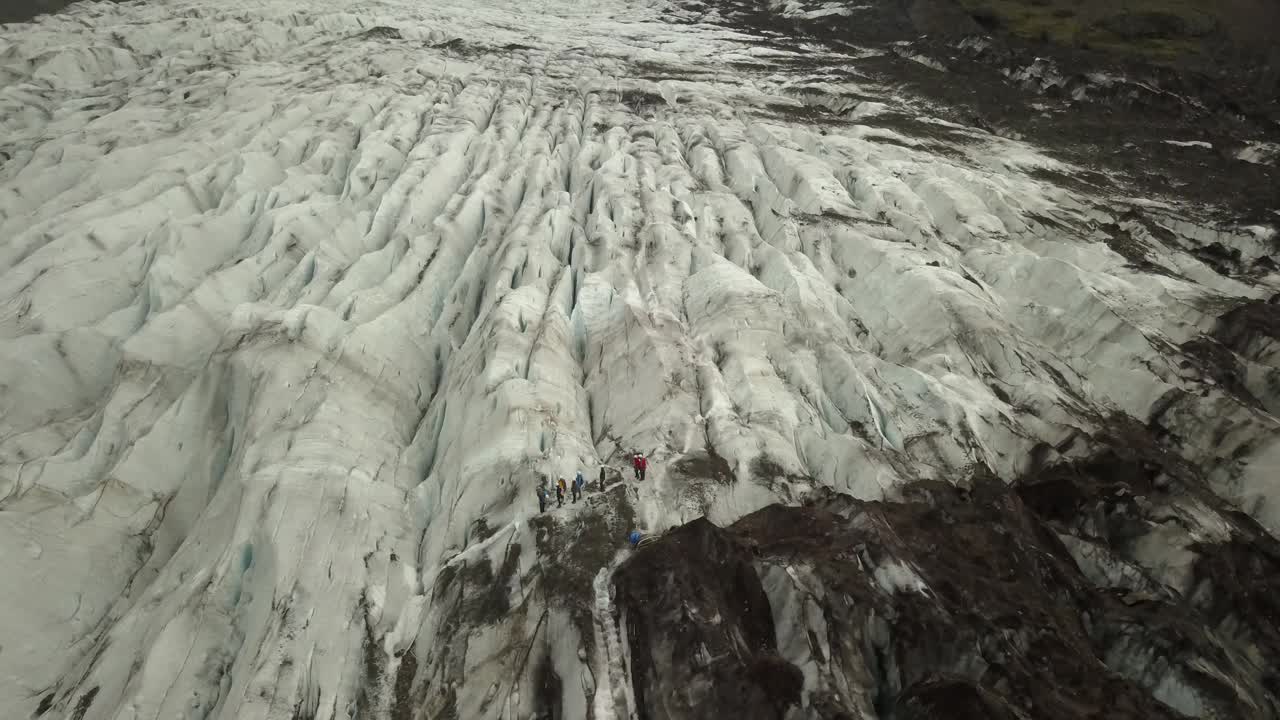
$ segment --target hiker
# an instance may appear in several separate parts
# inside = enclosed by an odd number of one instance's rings
[[[647,467],[647,460],[641,453],[636,453],[633,463],[633,467],[637,480],[643,481],[645,478]]]
[[[539,513],[545,512],[547,499],[547,491],[544,483],[538,486],[536,490],[539,504]]]
[[[556,487],[556,492],[558,507],[563,507],[563,503],[566,487],[566,483],[563,478],[559,478]]]
[[[581,496],[582,490],[585,485],[585,480],[582,472],[578,471],[573,481],[572,488],[573,502],[576,503]]]
[[[605,489],[605,467],[601,465],[599,475],[599,489],[602,493]]]

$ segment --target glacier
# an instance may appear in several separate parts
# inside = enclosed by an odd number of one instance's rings
[[[0,716],[104,720],[192,718],[568,718],[697,717],[724,687],[656,710],[654,689],[682,681],[676,667],[641,661],[668,610],[706,629],[705,665],[776,625],[780,657],[802,674],[804,717],[830,717],[813,698],[839,687],[846,712],[882,713],[833,658],[818,597],[838,593],[831,567],[751,559],[720,527],[752,528],[778,504],[835,503],[813,523],[863,543],[884,541],[880,558],[840,561],[866,571],[873,597],[932,597],[929,560],[868,518],[923,486],[1013,481],[1156,437],[1166,461],[1193,469],[1204,493],[1141,505],[1151,522],[1121,553],[1103,546],[1105,518],[1053,516],[1062,546],[1095,584],[1195,595],[1205,543],[1266,542],[1280,529],[1280,279],[1276,222],[1244,221],[1161,190],[1137,194],[1087,181],[1090,171],[1030,143],[959,122],[934,103],[857,70],[869,50],[761,40],[706,5],[649,0],[450,3],[169,0],[78,4],[0,34],[0,577]],[[718,585],[668,609],[624,543],[631,529],[679,538],[734,563],[725,580],[751,586],[752,612],[717,619]],[[1111,643],[1104,663],[1185,714],[1204,716],[1217,706],[1179,673],[1148,677],[1138,639]],[[578,502],[539,516],[533,487],[540,476],[594,478],[603,466],[609,479]],[[787,15],[859,17],[863,6],[771,4]],[[636,450],[650,456],[649,480],[634,483],[626,459]],[[865,625],[880,654],[889,642],[883,612]],[[1231,616],[1222,632],[1238,640],[1250,619]]]

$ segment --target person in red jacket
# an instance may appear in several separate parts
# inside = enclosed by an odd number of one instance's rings
[[[643,455],[636,453],[633,459],[633,467],[637,480],[644,481],[647,468],[647,460]]]

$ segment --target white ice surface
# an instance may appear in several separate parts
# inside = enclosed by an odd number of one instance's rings
[[[1268,165],[1274,164],[1277,157],[1280,157],[1280,144],[1263,142],[1251,142],[1237,152],[1236,158],[1250,163]]]
[[[519,570],[506,590],[528,613],[475,632],[464,675],[422,677],[423,691],[484,718],[530,708],[536,683],[519,655],[535,642],[564,673],[604,672],[591,683],[566,680],[566,707],[624,708],[613,664],[577,658],[577,632],[562,614],[537,615],[537,555],[529,526],[535,476],[623,465],[631,447],[651,453],[651,479],[629,493],[640,528],[653,533],[704,514],[720,524],[819,484],[874,499],[915,478],[958,479],[979,463],[1008,478],[1021,472],[1037,443],[1061,444],[1115,409],[1143,417],[1172,388],[1192,391],[1184,422],[1204,439],[1226,427],[1222,442],[1192,444],[1191,460],[1222,469],[1220,485],[1274,529],[1280,520],[1272,504],[1280,445],[1275,418],[1210,392],[1166,354],[1210,325],[1210,299],[1266,297],[1272,290],[1222,278],[1185,250],[1204,241],[1258,253],[1256,232],[1217,227],[1153,202],[1167,232],[1145,238],[1167,276],[1138,271],[1102,241],[1136,201],[1083,195],[1043,176],[1075,171],[1025,144],[951,126],[923,139],[875,120],[911,106],[883,88],[860,87],[878,101],[851,106],[850,122],[819,129],[768,107],[797,102],[782,72],[741,73],[729,62],[777,60],[746,36],[695,19],[665,0],[446,3],[229,0],[85,4],[0,33],[0,577],[0,717],[29,717],[45,699],[59,716],[88,719],[345,717],[363,704],[387,713],[400,652],[413,645],[426,661],[454,610],[435,601],[442,571],[483,558],[499,568],[509,542],[520,543]],[[729,465],[735,481],[719,485],[673,471],[680,457],[711,448]],[[365,646],[387,670],[377,691],[365,692]],[[400,39],[366,31],[392,26]]]

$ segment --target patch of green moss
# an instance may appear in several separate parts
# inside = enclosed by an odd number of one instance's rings
[[[1204,38],[1219,28],[1222,22],[1217,5],[1189,0],[959,0],[960,4],[980,24],[992,32],[1003,32],[1023,39],[1139,57],[1158,62],[1172,61],[1204,53]]]

